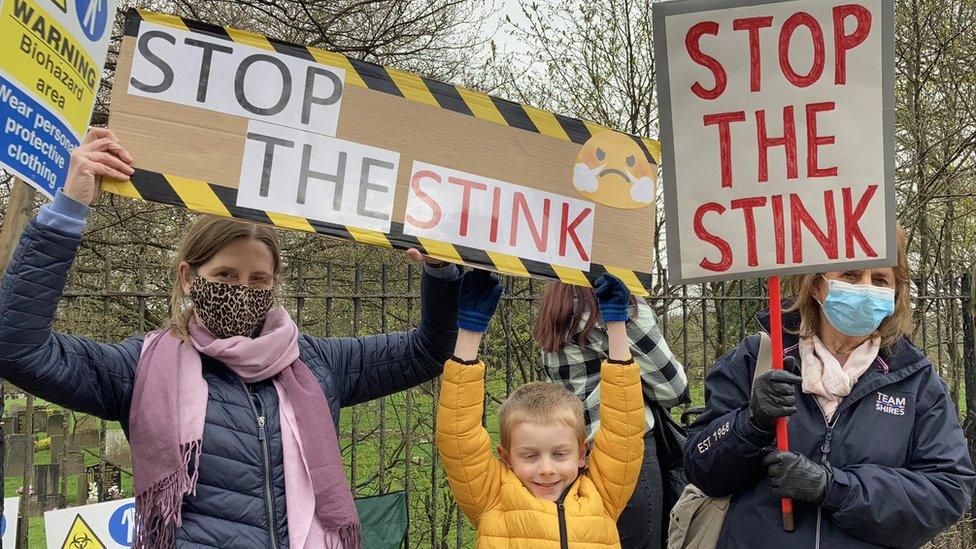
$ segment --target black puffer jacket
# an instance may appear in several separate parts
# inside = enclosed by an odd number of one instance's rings
[[[50,327],[80,240],[32,221],[25,232],[0,288],[0,375],[25,390],[64,407],[120,422],[127,434],[135,370],[143,339],[139,336],[111,345],[53,332]],[[216,360],[204,359],[204,377],[210,386],[196,497],[185,497],[182,512],[183,526],[177,534],[177,547],[217,547],[224,549],[267,547],[288,547],[283,468],[277,395],[271,381],[248,385]],[[304,335],[299,338],[301,359],[312,369],[327,397],[336,426],[341,408],[400,391],[439,376],[456,338],[457,295],[461,278],[439,279],[425,274],[422,281],[422,319],[419,327],[411,331],[354,338],[322,339]],[[265,437],[259,436],[258,417],[265,417]]]

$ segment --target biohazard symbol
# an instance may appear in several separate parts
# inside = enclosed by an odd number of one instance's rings
[[[91,528],[79,513],[78,513],[60,549],[107,549],[106,545],[100,541]]]

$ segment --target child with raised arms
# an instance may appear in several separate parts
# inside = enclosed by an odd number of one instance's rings
[[[499,408],[500,441],[497,458],[491,452],[492,441],[481,422],[484,408],[485,366],[478,358],[478,348],[503,291],[496,278],[484,270],[465,273],[459,298],[458,337],[453,357],[445,365],[438,408],[436,442],[454,498],[478,531],[477,548],[611,548],[620,546],[616,522],[634,490],[642,464],[645,421],[639,369],[632,360],[624,324],[628,316],[629,292],[620,280],[606,274],[597,281],[595,290],[602,319],[606,324],[609,338],[609,357],[601,367],[601,425],[593,441],[593,449],[588,456],[582,404],[576,396],[560,386],[544,382],[527,383],[514,391]]]

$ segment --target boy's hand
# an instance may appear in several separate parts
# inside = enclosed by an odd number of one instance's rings
[[[488,271],[482,270],[470,270],[463,275],[459,297],[458,328],[480,333],[486,332],[491,318],[497,308],[503,289],[496,277]]]
[[[594,292],[597,299],[603,323],[628,320],[628,308],[630,304],[630,292],[621,280],[611,274],[603,274],[595,281]]]

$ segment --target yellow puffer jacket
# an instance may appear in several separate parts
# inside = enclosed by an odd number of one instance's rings
[[[492,441],[482,426],[485,364],[464,365],[449,359],[444,371],[438,408],[436,442],[452,492],[461,509],[478,530],[477,547],[481,549],[539,549],[567,547],[574,549],[603,549],[620,547],[616,521],[632,494],[642,465],[645,425],[639,367],[603,362],[601,373],[601,426],[594,438],[587,468],[570,488],[563,502],[567,537],[561,545],[557,504],[534,497],[509,468],[492,454]]]

